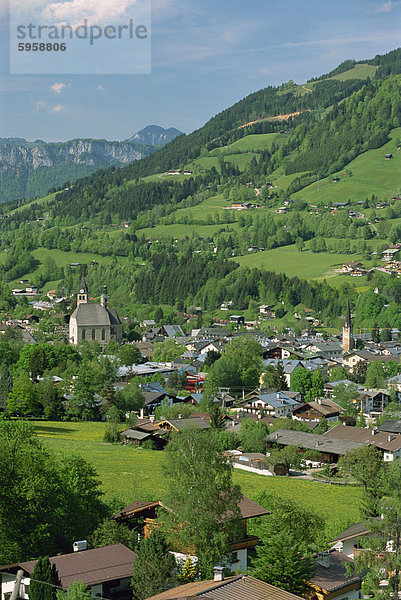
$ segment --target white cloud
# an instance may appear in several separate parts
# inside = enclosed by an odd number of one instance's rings
[[[36,100],[35,105],[33,112],[38,112],[42,109],[46,108],[46,103],[42,101],[37,101]]]
[[[60,113],[61,112],[64,110],[64,106],[60,104],[58,105],[57,105],[52,108],[52,112],[56,113]]]
[[[68,87],[70,87],[70,84],[68,84],[68,85],[62,82],[57,83],[56,81],[53,85],[51,85],[49,89],[51,89],[54,93],[59,94],[61,94],[62,90]]]
[[[4,18],[4,17],[8,16],[9,12],[9,0],[0,0],[0,18]]]
[[[392,0],[386,0],[374,11],[377,13],[386,13],[391,12],[393,8],[393,4]]]
[[[77,0],[65,1],[63,0],[58,2],[52,2],[46,6],[43,14],[45,18],[53,22],[63,22],[67,21],[74,24],[79,23],[86,19],[90,22],[104,23],[121,18],[127,15],[127,10],[135,6],[137,0],[120,0],[116,3],[115,0]]]

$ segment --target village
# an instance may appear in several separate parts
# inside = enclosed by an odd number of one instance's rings
[[[401,347],[396,330],[390,332],[385,342],[373,341],[372,335],[354,333],[349,302],[346,309],[341,337],[323,337],[310,329],[297,336],[293,334],[269,336],[253,327],[246,330],[243,317],[234,316],[227,322],[242,327],[242,332],[219,324],[194,330],[187,336],[179,325],[157,325],[155,321],[142,322],[141,340],[123,343],[123,326],[120,317],[110,306],[106,286],[98,304],[91,301],[86,281],[82,278],[76,297],[76,307],[63,327],[67,331],[71,349],[97,343],[101,351],[99,361],[106,357],[116,368],[107,388],[110,394],[123,394],[134,387],[138,393],[135,415],[127,411],[126,429],[120,422],[113,443],[164,451],[177,436],[213,436],[216,429],[229,434],[221,458],[230,468],[269,477],[301,477],[324,484],[333,482],[343,471],[346,458],[373,450],[382,465],[394,463],[401,457],[400,375],[387,373],[386,365],[400,363]],[[157,600],[187,597],[240,599],[246,597],[294,599],[300,597],[248,574],[248,554],[254,557],[261,542],[258,536],[247,532],[247,522],[253,519],[269,519],[272,511],[242,495],[238,505],[242,532],[230,543],[230,557],[214,567],[214,579],[201,580],[194,576],[179,588],[166,589],[148,598]],[[89,548],[86,540],[72,540],[74,552],[51,557],[50,562],[59,574],[61,588],[66,589],[77,581],[81,581],[90,597],[125,599],[132,594],[132,569],[137,559],[137,552],[121,543]],[[313,555],[313,567],[303,595],[305,599],[355,599],[363,597],[363,584],[366,571],[350,574],[349,565],[364,550],[363,539],[369,539],[369,526],[357,522],[344,531],[337,531],[330,544]],[[256,386],[207,385],[220,358],[250,344],[256,344],[261,368]],[[134,532],[139,540],[151,540],[160,511],[167,510],[163,502],[138,498],[113,516],[113,520]],[[37,560],[2,565],[1,600],[30,599],[31,579]],[[84,408],[75,377],[69,380],[54,375],[50,377],[52,387],[59,390],[60,414],[68,418],[70,407],[79,403],[82,415]],[[5,322],[1,332],[19,329],[31,354],[30,382],[34,389],[43,382],[45,373],[35,374],[32,367],[36,343],[34,337],[35,318]],[[110,420],[108,397],[103,390],[86,397],[94,419]],[[177,565],[195,570],[197,557],[183,547],[171,551]],[[380,387],[372,387],[358,383],[373,369],[382,369]],[[152,360],[155,346],[175,349],[174,358]],[[140,359],[132,364],[117,357],[119,348],[132,348]],[[37,404],[35,411],[22,413],[20,408],[14,408],[14,417],[45,418]],[[260,315],[271,317],[271,307],[261,304]],[[4,417],[13,415],[12,403],[3,405]],[[246,439],[246,429],[260,432],[252,440]],[[109,353],[110,343],[114,343],[115,355]],[[383,576],[380,586],[389,585]],[[391,542],[386,551],[394,552]],[[48,303],[64,301],[50,298]]]

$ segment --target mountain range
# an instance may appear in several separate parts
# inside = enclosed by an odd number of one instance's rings
[[[110,141],[102,139],[75,139],[64,142],[53,142],[47,143],[42,140],[28,141],[23,138],[0,138],[0,202],[43,195],[51,188],[58,187],[67,182],[72,182],[97,170],[111,166],[119,167],[147,156],[183,133],[174,128],[165,129],[151,124],[124,141]]]

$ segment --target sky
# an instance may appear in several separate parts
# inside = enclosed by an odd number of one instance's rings
[[[367,59],[401,46],[401,0],[153,0],[151,32],[151,74],[94,75],[63,74],[39,75],[10,75],[10,30],[8,0],[0,0],[0,137],[22,137],[30,140],[61,141],[78,137],[103,138],[113,140],[126,139],[145,126],[151,124],[177,128],[188,133],[200,127],[214,115],[251,93],[269,85],[278,85],[291,79],[299,83],[329,71],[346,59]],[[138,0],[10,0],[40,11],[42,15],[57,14],[58,23],[78,22],[87,15],[101,23],[123,18]],[[110,42],[107,58],[118,62],[119,51],[122,65],[127,61],[118,43]],[[99,55],[99,64],[106,60]]]

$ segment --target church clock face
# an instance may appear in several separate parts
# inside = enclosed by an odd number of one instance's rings
[[[80,292],[82,294],[84,294],[84,289],[81,289]]]

